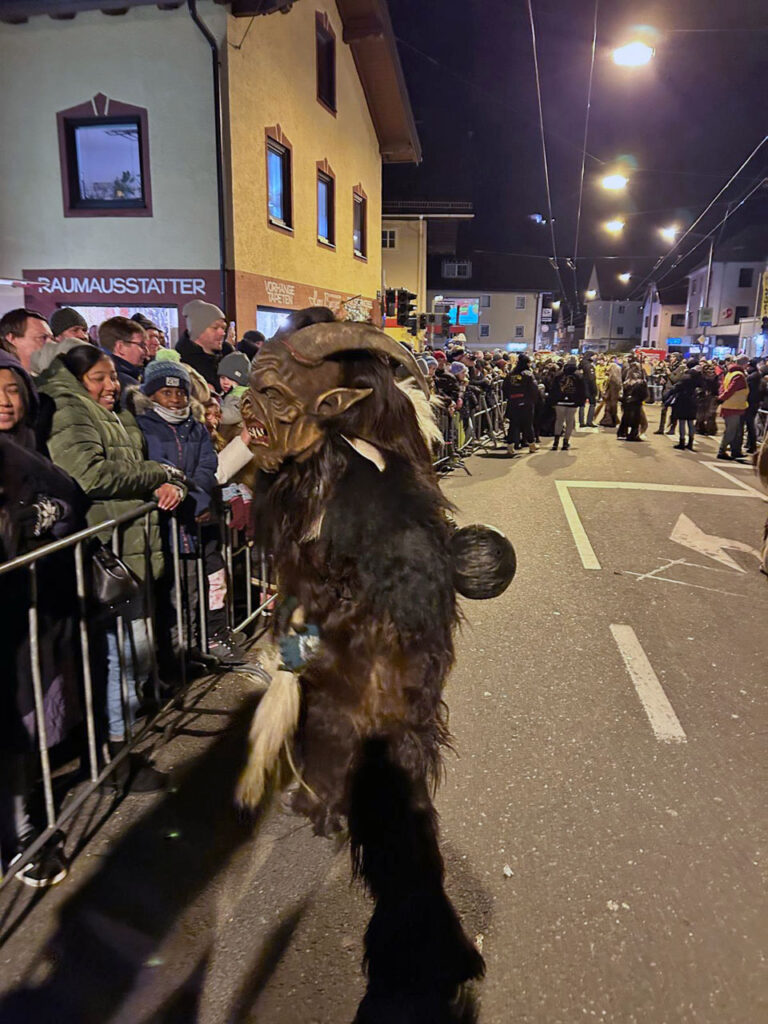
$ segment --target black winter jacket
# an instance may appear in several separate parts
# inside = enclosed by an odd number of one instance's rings
[[[190,339],[188,331],[184,330],[175,347],[181,358],[182,362],[190,366],[203,376],[213,391],[220,394],[220,388],[218,372],[218,365],[222,358],[235,350],[225,341],[220,352],[212,355],[207,353]]]

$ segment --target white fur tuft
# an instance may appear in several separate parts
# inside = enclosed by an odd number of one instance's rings
[[[260,654],[260,659],[266,671],[272,676],[272,680],[255,713],[249,735],[249,748],[248,759],[238,782],[235,795],[237,803],[244,807],[255,808],[263,798],[269,776],[274,771],[283,744],[290,740],[297,726],[300,708],[300,689],[297,676],[292,672],[278,669],[280,662],[280,651],[275,645],[271,645]]]
[[[412,377],[397,381],[397,385],[413,404],[419,428],[430,452],[442,442],[442,435],[435,417],[434,411],[442,407],[441,400],[435,396],[428,399],[419,385]]]

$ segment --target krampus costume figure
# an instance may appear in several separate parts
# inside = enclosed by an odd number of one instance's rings
[[[514,554],[503,536],[485,527],[456,531],[432,469],[426,430],[433,430],[425,383],[409,351],[376,329],[362,324],[331,322],[332,314],[317,309],[295,314],[293,324],[263,346],[253,364],[250,388],[241,404],[258,470],[254,486],[255,529],[262,544],[273,553],[282,603],[264,663],[273,679],[253,721],[248,762],[239,785],[238,800],[249,807],[259,803],[284,744],[301,780],[291,797],[293,809],[311,818],[317,834],[329,835],[348,825],[354,872],[363,879],[376,903],[364,942],[369,987],[355,1019],[361,1024],[428,1024],[461,1019],[461,984],[484,973],[483,959],[465,934],[445,891],[435,812],[430,795],[441,771],[441,748],[450,741],[442,690],[453,661],[453,631],[457,622],[456,587],[471,596],[489,596],[504,589],[514,571]],[[393,361],[415,379],[396,382]]]

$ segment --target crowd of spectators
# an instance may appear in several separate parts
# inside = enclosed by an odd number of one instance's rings
[[[261,336],[252,331],[234,348],[222,309],[197,299],[185,306],[186,329],[172,350],[159,327],[146,318],[115,316],[90,329],[80,313],[70,308],[58,309],[49,320],[31,309],[13,309],[0,319],[0,562],[6,562],[51,541],[154,504],[147,517],[130,518],[120,529],[120,558],[138,584],[129,604],[89,608],[89,655],[101,765],[118,758],[109,783],[124,795],[164,789],[168,778],[141,754],[118,757],[135,722],[176,688],[189,670],[246,665],[251,656],[243,649],[244,637],[229,630],[226,611],[227,589],[220,525],[228,502],[237,525],[245,528],[250,491],[236,477],[252,458],[238,407]],[[11,667],[0,690],[0,850],[4,869],[25,851],[40,832],[35,767],[39,725],[35,712],[28,615],[32,600],[29,571],[20,568],[2,576],[3,638]],[[37,630],[46,746],[75,741],[82,728],[83,701],[73,554],[71,547],[41,560],[36,571]],[[39,888],[60,881],[67,872],[61,841],[56,836],[16,874],[26,884]],[[184,609],[182,636],[178,628],[172,549],[177,528]],[[197,592],[197,553],[204,564],[205,594]],[[204,620],[207,643],[201,643],[199,620]],[[180,665],[182,641],[188,658]],[[110,545],[110,530],[101,540]]]
[[[650,399],[662,402],[661,422],[656,434],[679,432],[678,450],[693,450],[694,435],[718,435],[718,418],[722,419],[722,438],[718,459],[737,459],[757,451],[757,412],[768,411],[768,361],[739,356],[721,360],[687,359],[673,354],[666,360],[647,361],[632,353],[613,355],[586,353],[579,357],[543,353],[514,355],[501,350],[488,351],[470,350],[462,343],[447,349],[427,349],[418,356],[422,371],[429,377],[431,388],[458,427],[462,443],[471,443],[475,435],[479,410],[491,405],[489,394],[494,388],[500,393],[507,430],[508,453],[512,458],[525,448],[535,452],[543,437],[552,437],[552,450],[568,450],[577,421],[579,428],[615,430],[618,439],[633,442],[644,441],[649,426],[644,406]]]

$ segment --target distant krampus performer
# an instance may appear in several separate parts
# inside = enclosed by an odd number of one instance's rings
[[[456,589],[472,597],[494,596],[505,588],[514,574],[514,552],[501,533],[481,526],[456,531],[431,466],[428,436],[436,430],[429,411],[427,387],[410,352],[380,331],[367,325],[335,322],[330,311],[317,308],[294,313],[288,325],[258,352],[242,407],[258,472],[254,484],[255,527],[261,543],[273,553],[282,603],[264,661],[273,680],[257,711],[251,731],[249,757],[239,785],[238,800],[249,807],[260,803],[284,744],[301,782],[291,795],[292,808],[310,818],[317,834],[329,835],[348,825],[354,872],[364,880],[376,903],[364,940],[369,989],[356,1015],[358,1024],[419,1024],[458,1020],[461,984],[484,973],[483,959],[465,934],[443,887],[444,871],[431,795],[441,770],[441,748],[450,740],[442,690],[454,657],[452,634],[457,622]],[[414,379],[397,382],[395,365]]]

